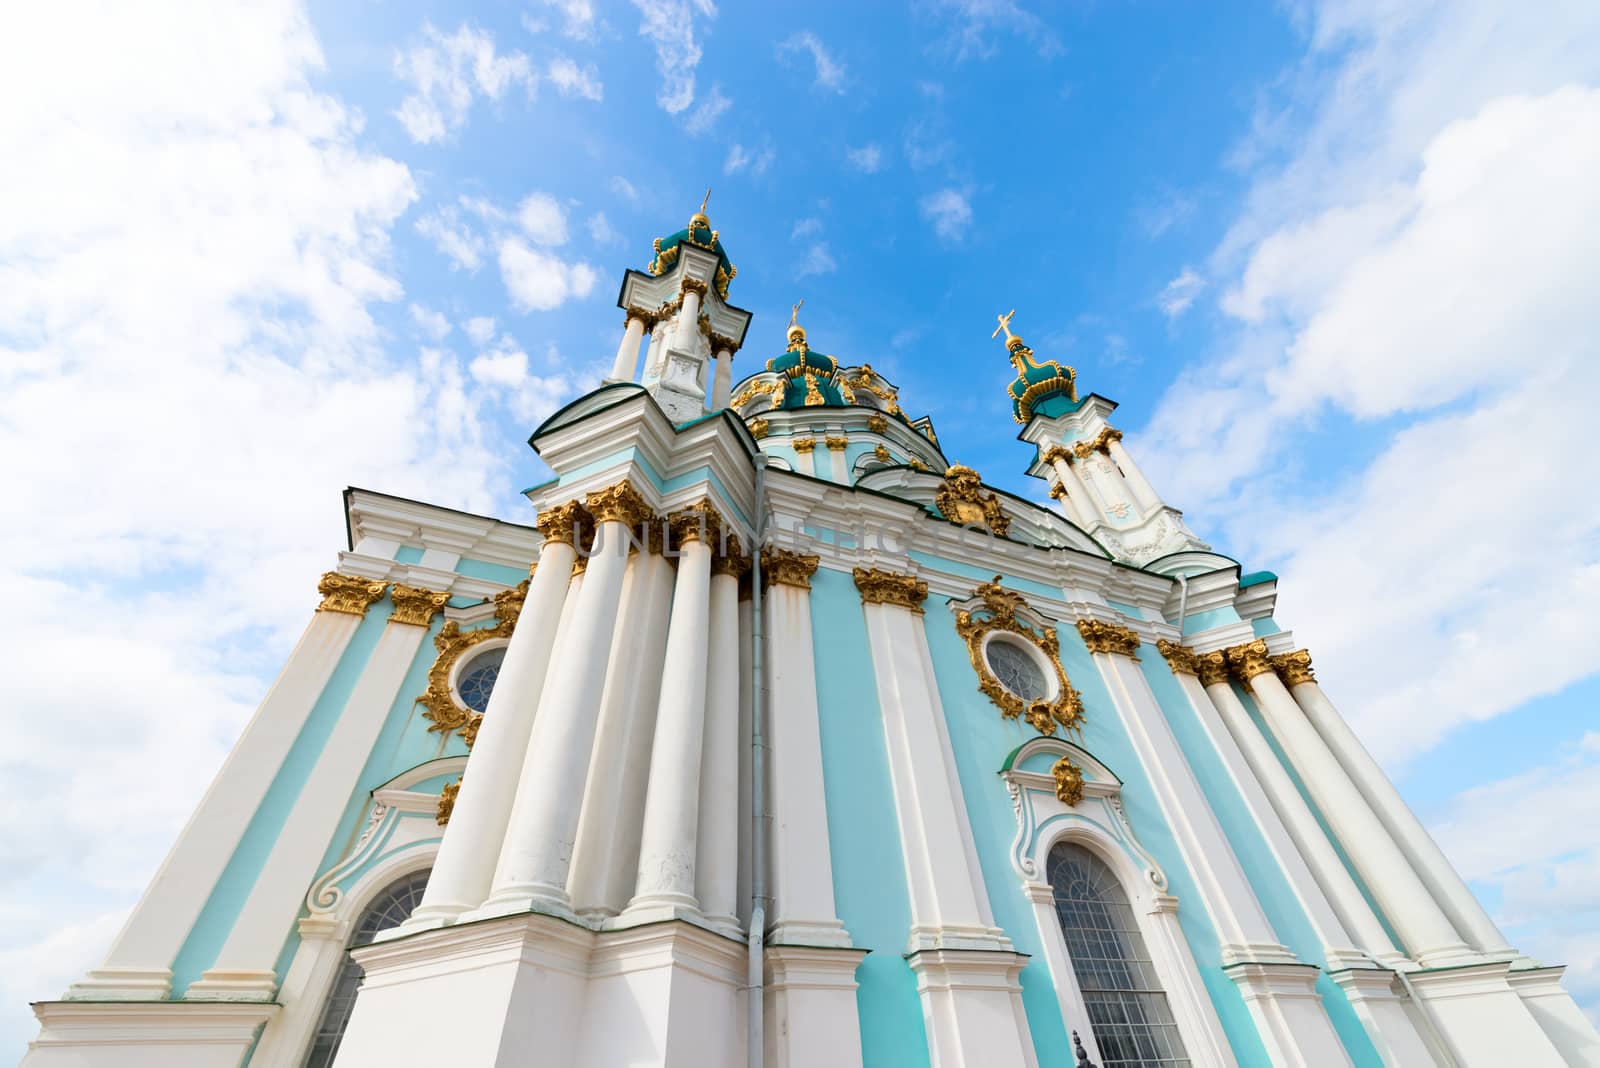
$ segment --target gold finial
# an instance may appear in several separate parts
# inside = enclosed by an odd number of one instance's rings
[[[788,325],[791,330],[797,326],[797,318],[799,309],[803,306],[803,298],[792,306],[791,314],[791,318]]]
[[[1015,336],[1009,328],[1009,324],[1015,314],[1015,309],[1003,315],[997,315],[998,324],[999,324],[991,336],[998,338],[1003,330],[1006,337],[1006,342],[1009,347],[1011,341]]]
[[[712,188],[708,187],[699,210],[702,215],[705,213],[707,204],[712,191]]]

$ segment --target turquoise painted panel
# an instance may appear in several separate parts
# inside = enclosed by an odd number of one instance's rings
[[[1278,577],[1275,573],[1268,571],[1260,571],[1242,575],[1238,583],[1240,590],[1264,583],[1277,581]]]
[[[470,577],[504,584],[508,586],[516,586],[529,576],[523,569],[466,558],[461,558],[453,569],[458,573]]]
[[[1220,626],[1242,622],[1233,606],[1226,606],[1221,608],[1190,614],[1184,620],[1182,630],[1184,634],[1196,633]]]
[[[411,546],[399,546],[394,558],[397,562],[409,564],[420,563],[424,550],[420,548]]]
[[[911,925],[910,903],[882,724],[859,594],[850,575],[822,568],[813,576],[811,599],[826,802],[836,907],[856,946],[870,951],[856,971],[864,1068],[897,1068],[930,1063],[916,979],[904,957]]]
[[[1263,617],[1251,620],[1252,631],[1256,637],[1263,637],[1273,634],[1279,633],[1281,629],[1271,617]]]
[[[1136,607],[1125,603],[1107,599],[1107,604],[1126,616],[1136,620],[1143,620],[1145,617],[1142,611]]]
[[[179,995],[215,961],[293,805],[381,635],[393,606],[387,597],[371,607],[350,642],[218,880],[173,964],[173,991]]]
[[[974,585],[994,580],[994,572],[924,552],[913,550],[906,552],[909,559],[952,574],[965,575],[974,579]],[[1022,592],[1058,599],[1062,598],[1062,591],[1059,587],[1051,586],[1030,580],[1007,575],[1002,577],[1002,586]]]
[[[629,447],[563,473],[556,483],[566,485],[592,474],[631,461],[635,463],[638,471],[662,494],[668,494],[703,481],[709,481],[727,502],[735,500],[724,485],[706,465],[664,480],[635,448]],[[735,517],[748,528],[750,517],[735,506]]]
[[[1207,800],[1280,942],[1288,947],[1301,961],[1327,967],[1323,949],[1298,899],[1248,808],[1243,796],[1181,686],[1164,659],[1152,648],[1144,645],[1141,652],[1141,668]],[[1324,971],[1315,984],[1329,1017],[1356,1068],[1383,1068],[1383,1062],[1343,991]]]

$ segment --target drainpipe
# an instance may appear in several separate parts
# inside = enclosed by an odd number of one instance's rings
[[[758,450],[755,457],[755,501],[751,580],[752,610],[751,766],[752,830],[751,906],[748,927],[747,993],[748,1068],[761,1068],[764,1048],[764,936],[767,890],[766,854],[768,829],[765,802],[766,747],[763,725],[765,703],[763,590],[762,586],[761,553],[766,523],[765,484],[767,456]]]
[[[1179,633],[1179,640],[1181,644],[1186,613],[1188,592],[1188,575],[1181,574],[1176,577],[1180,588],[1180,599],[1178,608],[1177,625]]]
[[[1431,1039],[1432,1052],[1444,1058],[1444,1068],[1460,1068],[1460,1063],[1446,1040],[1432,1008],[1424,999],[1419,996],[1404,970],[1387,965],[1364,953],[1375,966],[1392,972],[1399,980],[1403,989],[1417,1010],[1426,1031]]]

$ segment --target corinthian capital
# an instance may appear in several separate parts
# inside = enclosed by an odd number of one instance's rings
[[[905,607],[920,614],[923,610],[921,606],[928,593],[928,584],[911,576],[880,569],[856,567],[853,571],[853,577],[864,604],[884,604]]]
[[[575,500],[539,513],[536,522],[536,526],[544,536],[546,544],[561,542],[570,545],[574,545],[574,533],[583,515],[582,506]]]
[[[588,494],[585,501],[587,509],[598,523],[618,522],[628,527],[634,527],[650,518],[653,512],[649,505],[627,480],[623,480],[609,487]]]
[[[1287,687],[1308,683],[1315,683],[1311,656],[1306,648],[1271,657],[1269,661]]]
[[[809,590],[810,576],[816,571],[819,564],[819,556],[812,554],[805,554],[777,548],[766,548],[761,552],[762,577],[764,585],[786,585]]]
[[[1207,686],[1227,682],[1230,674],[1225,653],[1220,649],[1203,654],[1197,654],[1196,659],[1200,680],[1203,686]]]
[[[324,597],[317,610],[364,616],[368,607],[382,597],[387,587],[386,583],[380,580],[370,580],[341,574],[337,572],[327,572],[320,578],[317,589]]]
[[[448,592],[437,592],[423,588],[407,586],[397,583],[392,587],[391,596],[394,608],[389,621],[396,623],[427,627],[435,614],[442,610],[449,597]]]
[[[1200,675],[1200,665],[1195,653],[1178,642],[1168,639],[1158,639],[1157,648],[1167,661],[1170,669],[1175,674]]]
[[[1225,654],[1235,676],[1242,682],[1248,683],[1253,678],[1273,671],[1265,641],[1260,638],[1255,640],[1230,647],[1225,650]]]
[[[1090,652],[1124,655],[1136,660],[1140,639],[1134,631],[1126,627],[1091,619],[1077,621],[1076,626]]]
[[[680,546],[691,542],[700,541],[714,546],[719,543],[724,524],[723,518],[709,500],[703,500],[693,505],[672,512],[668,518],[673,544]]]

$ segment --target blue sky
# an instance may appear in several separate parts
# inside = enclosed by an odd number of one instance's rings
[[[1082,386],[1120,402],[1117,424],[1163,494],[1220,550],[1283,576],[1278,619],[1312,650],[1324,682],[1524,950],[1571,965],[1569,984],[1592,1013],[1600,1002],[1600,732],[1595,726],[1600,534],[1588,400],[1600,382],[1592,283],[1600,262],[1600,10],[1590,3],[1068,4],[967,0],[912,5],[740,5],[697,0],[301,5],[281,0],[250,6],[51,4],[8,14],[0,57],[0,151],[29,164],[0,173],[0,456],[0,490],[22,521],[0,531],[0,587],[17,610],[2,623],[12,668],[0,904],[0,1060],[33,1033],[22,1002],[53,994],[101,953],[295,639],[344,534],[339,491],[349,483],[525,521],[519,490],[545,474],[524,442],[531,427],[606,372],[621,328],[614,287],[714,189],[708,211],[739,268],[732,299],[757,314],[736,375],[778,351],[789,306],[801,297],[812,344],[890,376],[912,414],[931,413],[947,454],[1005,489],[1042,499],[1003,395],[1011,371],[990,332],[1000,311],[1041,355],[1074,364]]]

